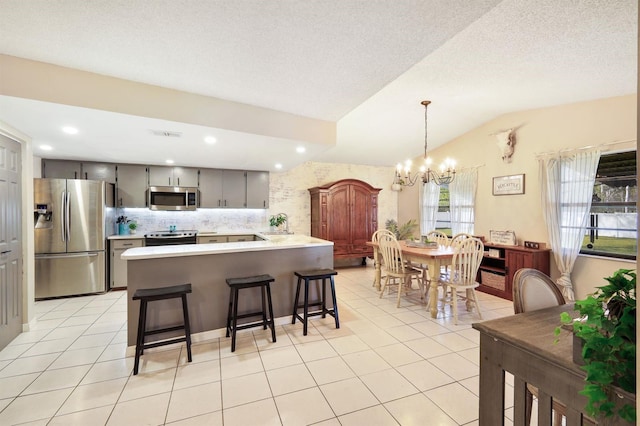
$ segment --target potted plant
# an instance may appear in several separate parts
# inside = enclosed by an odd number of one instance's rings
[[[581,368],[587,372],[585,387],[580,393],[589,399],[585,409],[587,414],[599,420],[616,415],[635,425],[636,408],[627,403],[616,411],[615,400],[616,396],[612,386],[616,386],[635,395],[636,373],[636,298],[635,294],[636,274],[633,270],[621,269],[606,279],[608,284],[598,288],[596,292],[581,300],[575,301],[575,309],[581,314],[579,320],[574,321],[568,313],[562,313],[561,320],[563,324],[572,324],[574,334],[582,343],[582,356],[584,364]]]
[[[276,230],[282,225],[286,222],[286,216],[281,213],[276,215],[272,215],[269,219],[269,223],[272,230]]]
[[[127,233],[127,223],[130,222],[125,215],[121,215],[117,217],[116,223],[118,227],[118,234],[121,235],[126,235]]]
[[[388,219],[385,223],[385,228],[393,233],[398,241],[408,239],[412,237],[418,225],[416,221],[412,219],[399,227],[398,222],[392,219]]]
[[[128,226],[130,234],[136,234],[137,224],[135,221],[129,221]]]

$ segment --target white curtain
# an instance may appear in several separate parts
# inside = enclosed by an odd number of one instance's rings
[[[542,202],[543,216],[546,224],[553,255],[561,275],[557,282],[567,300],[574,300],[574,293],[570,275],[584,239],[590,211],[595,178],[600,156],[600,150],[595,150],[564,156],[558,156],[539,160],[540,172],[540,185],[542,189]]]
[[[420,192],[420,231],[421,235],[425,235],[430,231],[435,230],[437,214],[439,204],[440,186],[432,182],[423,184],[422,189]]]
[[[463,233],[473,234],[475,217],[474,212],[477,187],[477,168],[464,171],[457,172],[454,181],[449,184],[450,199],[452,235]]]

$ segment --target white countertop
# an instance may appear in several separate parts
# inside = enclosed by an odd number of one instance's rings
[[[309,247],[332,246],[333,242],[320,239],[313,237],[301,235],[273,235],[255,234],[267,240],[263,241],[234,242],[226,243],[198,244],[176,245],[134,248],[126,250],[120,257],[125,260],[134,260],[202,255],[254,251],[274,250],[285,249]]]

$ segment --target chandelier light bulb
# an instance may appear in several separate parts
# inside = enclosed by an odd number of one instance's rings
[[[392,186],[392,190],[397,191],[401,190],[402,186],[412,186],[417,182],[419,176],[424,184],[432,182],[438,185],[447,184],[451,183],[454,179],[456,174],[455,167],[455,161],[448,157],[439,167],[440,172],[436,172],[431,169],[432,159],[427,156],[428,146],[427,121],[427,108],[431,101],[425,100],[420,103],[424,106],[425,122],[424,145],[424,165],[420,167],[420,172],[411,177],[411,160],[406,161],[404,167],[404,176],[401,175],[403,168],[400,163],[396,166],[396,170]]]

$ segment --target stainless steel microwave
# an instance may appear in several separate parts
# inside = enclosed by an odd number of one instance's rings
[[[194,187],[166,186],[152,186],[147,188],[146,195],[147,205],[150,210],[179,211],[193,211],[197,209],[199,194],[198,188]]]

